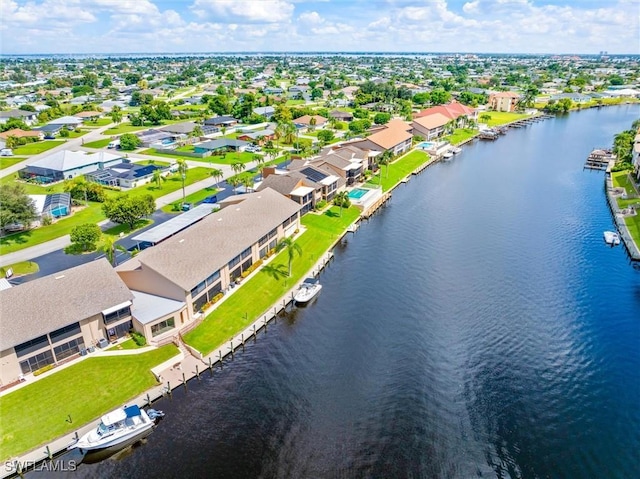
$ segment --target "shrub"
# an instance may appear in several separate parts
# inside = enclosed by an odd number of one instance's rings
[[[51,216],[47,214],[43,214],[41,218],[41,224],[42,226],[46,226],[51,225],[53,221]]]
[[[54,368],[56,366],[53,364],[49,364],[37,370],[32,374],[35,376],[37,376],[42,374]]]
[[[317,202],[315,208],[318,212],[319,211],[325,208],[327,204],[326,200],[321,200]]]
[[[65,129],[62,129],[59,134],[61,138],[67,138],[71,135],[70,134],[69,130]]]
[[[132,331],[131,334],[132,339],[136,344],[138,346],[144,346],[146,343],[146,338],[140,333],[136,331]]]
[[[241,278],[245,278],[261,265],[263,264],[262,258],[254,263],[248,268],[244,270],[241,274]]]

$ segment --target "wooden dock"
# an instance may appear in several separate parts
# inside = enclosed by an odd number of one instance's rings
[[[376,211],[390,200],[392,192],[388,191],[379,198],[370,206],[362,212],[361,217],[365,219],[369,219]]]
[[[610,164],[615,164],[616,157],[612,150],[604,148],[594,148],[587,158],[583,169],[603,170],[603,171],[608,169]]]

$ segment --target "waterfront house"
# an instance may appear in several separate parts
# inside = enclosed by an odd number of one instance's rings
[[[427,116],[423,116],[415,118],[412,123],[413,131],[413,136],[421,136],[427,140],[431,140],[438,137],[444,133],[445,127],[452,120],[440,113],[434,113]]]
[[[185,303],[185,313],[176,318],[176,327],[180,328],[197,317],[199,312],[210,302],[239,279],[244,271],[274,248],[280,239],[293,235],[299,228],[299,213],[301,206],[273,190],[266,187],[263,191],[242,195],[234,195],[220,202],[222,209],[214,214],[210,214],[192,226],[154,246],[144,250],[133,258],[117,266],[116,270],[127,286],[133,290]]]
[[[478,110],[467,106],[455,101],[448,104],[439,105],[425,109],[414,115],[414,119],[428,116],[434,114],[440,114],[446,117],[451,121],[452,120],[458,122],[461,118],[465,117],[469,120],[477,121],[478,115]]]
[[[390,151],[392,155],[399,155],[404,153],[411,148],[412,140],[412,134],[406,130],[405,126],[401,124],[393,124],[382,129],[363,139],[351,141],[348,144],[356,147],[362,150],[369,150],[383,152]]]
[[[322,185],[314,182],[298,171],[287,172],[284,174],[276,174],[273,168],[265,168],[263,171],[263,179],[260,185],[257,189],[258,192],[263,190],[269,188],[279,193],[297,203],[301,206],[300,213],[302,215],[315,208],[316,203],[322,198]]]
[[[520,98],[520,94],[513,92],[494,92],[489,95],[489,100],[488,104],[490,109],[495,111],[512,112],[516,110],[517,104]]]
[[[632,152],[632,164],[634,165],[634,169],[637,179],[640,180],[640,129],[639,127],[635,135],[634,142]]]
[[[122,161],[122,156],[102,151],[93,153],[82,151],[63,150],[54,153],[26,165],[26,167],[19,171],[19,176],[24,179],[31,179],[41,183],[50,183],[85,175],[94,171],[112,166]]]
[[[58,273],[40,278],[0,291],[2,310],[0,317],[0,381],[2,385],[10,384],[22,377],[52,364],[58,364],[77,356],[87,348],[97,345],[102,340],[114,340],[127,334],[133,326],[130,311],[133,295],[106,259],[102,258]]]
[[[324,150],[320,156],[309,160],[295,160],[290,163],[289,170],[305,170],[306,167],[311,166],[329,175],[327,180],[322,178],[314,179],[315,174],[307,170],[307,173],[313,181],[320,182],[324,180],[330,182],[331,187],[325,191],[324,198],[328,201],[333,198],[337,189],[344,185],[351,185],[361,180],[364,170],[369,168],[369,151],[363,150],[353,145],[346,145],[336,148],[328,148]],[[339,177],[334,181],[333,177]]]

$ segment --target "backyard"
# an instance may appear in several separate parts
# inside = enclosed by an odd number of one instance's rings
[[[91,148],[103,148],[107,146],[112,140],[111,136],[110,138],[106,138],[86,143],[83,146]]]
[[[413,172],[416,168],[429,160],[429,156],[424,152],[419,150],[415,150],[396,160],[387,166],[381,166],[380,171],[365,184],[369,187],[378,187],[380,184],[380,174],[382,174],[381,185],[384,192],[388,191],[396,185],[405,177]]]
[[[58,146],[64,143],[64,140],[48,140],[44,141],[26,144],[16,148],[13,151],[15,155],[34,155],[42,153]]]
[[[522,113],[502,112],[494,111],[489,111],[485,113],[492,117],[488,120],[484,120],[479,118],[479,122],[484,123],[491,127],[496,126],[502,125],[513,122],[517,120],[525,118],[529,118],[531,115],[526,114]]]
[[[72,431],[105,413],[120,406],[156,384],[151,368],[175,356],[178,352],[176,346],[169,345],[143,354],[105,357],[91,357],[48,376],[0,398],[0,415],[2,419],[2,426],[0,434],[0,449],[3,460],[25,452]],[[69,415],[73,422],[67,421]],[[28,419],[24,416],[28,410]]]
[[[458,128],[460,129],[455,129],[453,133],[442,138],[443,141],[449,141],[452,145],[457,145],[473,137],[478,134],[478,130],[469,128]]]
[[[286,277],[288,266],[287,251],[282,251],[267,266],[262,268],[256,275],[242,285],[237,291],[210,314],[201,325],[185,335],[185,341],[204,354],[209,353],[227,341],[234,335],[244,329],[263,313],[295,283],[305,275],[346,228],[357,219],[359,212],[355,207],[344,209],[341,216],[337,207],[332,207],[320,215],[307,213],[302,219],[302,223],[308,229],[295,241],[302,248],[302,255],[295,257],[292,263],[292,277]]]

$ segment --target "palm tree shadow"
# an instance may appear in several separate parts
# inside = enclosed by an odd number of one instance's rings
[[[265,273],[271,276],[277,280],[288,277],[288,270],[285,264],[280,263],[275,265],[271,264],[265,265],[262,269]]]
[[[333,211],[330,210],[325,213],[325,214],[330,217],[338,217],[339,215],[339,214]]]

